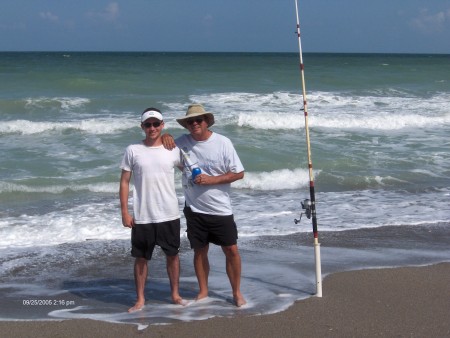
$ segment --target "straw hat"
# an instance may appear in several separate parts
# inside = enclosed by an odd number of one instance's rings
[[[211,112],[206,112],[204,108],[201,104],[193,104],[189,106],[185,116],[181,118],[176,119],[178,123],[184,127],[185,128],[187,128],[187,120],[194,117],[205,115],[207,115],[208,119],[208,127],[212,126],[214,123],[214,116]]]

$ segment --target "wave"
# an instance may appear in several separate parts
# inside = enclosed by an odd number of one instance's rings
[[[62,132],[68,130],[77,130],[83,132],[94,134],[112,134],[118,131],[131,129],[132,128],[136,128],[138,125],[135,120],[129,120],[121,118],[102,118],[100,119],[89,119],[77,121],[65,122],[39,122],[24,120],[4,121],[0,126],[0,134],[24,134],[24,135],[45,133],[51,131]]]
[[[301,115],[297,114],[292,114],[272,113],[266,112],[268,113],[259,113],[251,114],[241,113],[238,118],[237,125],[240,127],[247,127],[255,129],[273,130],[294,129],[299,129],[304,127],[304,120]]]
[[[392,115],[385,112],[371,116],[345,115],[333,117],[322,115],[308,117],[309,128],[319,128],[349,130],[359,129],[364,130],[377,130],[382,131],[399,130],[411,128],[438,128],[450,126],[450,115],[433,117],[413,115]],[[67,122],[39,122],[24,120],[4,121],[0,126],[0,134],[19,134],[26,135],[50,132],[62,132],[70,130],[75,130],[90,134],[105,135],[127,130],[139,128],[135,119],[112,118],[101,118]],[[305,125],[304,117],[299,114],[259,112],[255,113],[241,113],[234,119],[218,121],[217,126],[224,125],[233,125],[241,127],[264,130],[294,130],[303,129]],[[177,123],[172,121],[166,123],[166,128],[173,129],[183,129]]]
[[[299,168],[295,169],[280,169],[271,171],[255,172],[245,172],[244,179],[231,183],[234,189],[244,190],[263,191],[295,190],[309,187],[309,173],[308,169]],[[410,181],[416,180],[410,177],[406,178],[396,177],[389,175],[384,176],[376,175],[358,175],[344,176],[328,173],[322,170],[314,170],[314,178],[317,184],[321,186],[323,190],[333,189],[351,191],[358,190],[388,188],[388,189],[401,187],[406,190]],[[94,193],[117,194],[119,187],[119,182],[104,182],[88,184],[78,184],[75,182],[66,184],[44,185],[40,186],[14,183],[4,181],[0,181],[0,195],[5,194],[6,196],[11,193],[62,194],[69,192],[79,192],[86,191]],[[440,179],[445,179],[445,175],[439,175],[429,171],[416,169],[410,172],[431,178]],[[175,176],[176,187],[181,190],[180,180],[180,176]],[[416,190],[418,189],[415,185],[412,189]],[[426,187],[423,189],[430,189]]]
[[[388,191],[366,190],[339,192],[317,192],[316,201],[320,231],[342,231],[351,229],[368,228],[387,226],[448,224],[449,206],[449,188],[439,191],[420,193],[410,193],[402,191]],[[57,245],[62,243],[81,242],[91,239],[111,240],[116,239],[129,239],[129,230],[121,226],[120,209],[117,199],[87,199],[83,198],[53,209],[46,209],[36,213],[29,209],[13,215],[2,214],[0,221],[0,249],[4,248]],[[308,196],[306,188],[304,192],[293,191],[254,193],[242,191],[233,196],[233,206],[240,237],[244,237],[264,235],[281,236],[294,233],[311,231],[308,222],[304,217],[300,225],[294,224],[294,218],[299,218],[300,208],[300,200]],[[185,236],[185,222],[182,222],[183,236]]]
[[[450,125],[450,115],[437,117],[420,116],[411,114],[407,115],[393,115],[386,113],[380,113],[372,116],[351,115],[345,114],[341,116],[330,117],[322,114],[318,116],[311,116],[307,119],[310,128],[350,129],[379,130],[379,131],[398,130],[409,128],[434,127],[441,127],[446,125]],[[290,130],[303,129],[305,125],[304,117],[297,114],[267,113],[259,113],[251,114],[241,113],[237,120],[238,127],[247,127],[255,129],[272,130]]]
[[[90,239],[125,239],[129,238],[129,232],[125,230],[121,225],[120,216],[116,201],[109,202],[93,203],[68,207],[63,210],[56,210],[37,215],[27,214],[26,213],[16,216],[5,217],[0,220],[0,249],[9,247],[13,247],[17,248],[21,247],[50,246],[64,243],[83,242]]]
[[[36,108],[42,109],[43,108],[59,108],[63,110],[72,110],[70,109],[81,107],[91,102],[91,100],[87,98],[77,97],[40,97],[36,98],[26,98],[25,101],[26,102],[25,107],[29,109]]]
[[[308,186],[309,182],[309,172],[305,169],[296,169],[292,170],[286,169],[282,169],[269,172],[246,172],[243,180],[236,181],[231,185],[235,188],[242,189],[248,189],[264,191],[281,190],[290,190]]]
[[[321,92],[317,91],[308,95],[309,124],[310,128],[379,130],[384,131],[426,127],[437,128],[448,127],[450,123],[450,94],[442,93],[426,99],[422,98],[398,96],[392,93],[382,96],[374,94],[370,96],[352,95],[348,93]],[[292,130],[303,129],[305,124],[301,103],[302,99],[300,94],[287,92],[259,93],[232,93],[218,93],[190,96],[191,102],[202,102],[207,110],[215,113],[217,126],[230,126],[260,130]],[[72,108],[84,106],[92,101],[79,97],[27,98],[27,107],[39,107],[47,105],[69,113],[65,121],[30,121],[25,119],[5,121],[0,125],[0,134],[36,134],[51,131],[63,132],[70,129],[93,134],[110,134],[138,127],[139,121],[135,113],[110,113],[104,116],[104,111],[90,113],[90,119],[79,119],[79,115],[70,114]],[[163,105],[169,108],[165,112],[167,129],[182,129],[175,119],[186,109],[184,104],[169,102]]]
[[[307,169],[296,169],[292,170],[286,169],[282,169],[269,172],[246,172],[244,179],[233,183],[232,186],[237,189],[248,189],[265,191],[274,190],[289,190],[307,186],[309,183],[309,174]],[[39,186],[33,186],[0,181],[0,194],[13,193],[37,193],[60,194],[71,191],[77,192],[86,191],[97,193],[105,193],[114,194],[118,193],[119,186],[119,182],[108,182],[89,184],[79,184],[73,183],[65,185],[66,184]]]
[[[450,94],[442,93],[426,99],[422,98],[401,96],[395,91],[383,92],[388,96],[372,95],[354,95],[346,93],[321,92],[317,91],[308,95],[309,127],[314,128],[323,128],[389,130],[398,130],[407,128],[428,127],[440,127],[450,125]],[[193,96],[189,98],[194,102],[204,102],[207,109],[218,115],[218,124],[235,125],[239,127],[245,127],[264,130],[291,130],[304,128],[304,116],[301,95],[287,92],[276,92],[266,94],[244,93],[221,93]]]
[[[334,118],[319,116],[311,119],[310,127],[327,128],[350,129],[362,129],[386,131],[393,130],[398,130],[410,128],[437,127],[441,127],[445,125],[450,125],[450,116],[434,117],[411,115],[399,115],[393,116],[388,113],[381,113],[374,116],[352,116],[332,117]]]
[[[7,182],[0,182],[0,194],[5,193],[23,192],[28,193],[40,193],[57,194],[61,194],[65,192],[72,191],[78,192],[81,191],[88,191],[98,193],[118,193],[119,187],[118,183],[107,183],[85,184],[71,184],[65,185],[43,186],[30,186],[26,185]]]

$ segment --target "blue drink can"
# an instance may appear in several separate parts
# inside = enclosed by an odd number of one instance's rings
[[[201,169],[197,167],[196,169],[195,167],[192,171],[192,180],[195,180],[196,176],[200,174],[201,174]]]

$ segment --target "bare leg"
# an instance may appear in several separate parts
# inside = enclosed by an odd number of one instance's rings
[[[170,283],[172,300],[175,304],[184,305],[183,300],[179,294],[179,285],[180,267],[180,263],[178,254],[174,256],[166,256],[167,271]]]
[[[197,278],[199,286],[199,292],[196,299],[199,300],[208,297],[208,280],[210,268],[208,257],[209,244],[204,247],[199,249],[194,249],[194,265]]]
[[[241,293],[240,289],[241,271],[241,260],[237,245],[230,246],[223,246],[222,249],[226,257],[226,269],[227,273],[232,289],[233,294],[233,298],[235,305],[239,307],[247,303],[246,301]]]
[[[148,271],[148,267],[146,258],[135,258],[134,271],[135,284],[136,288],[137,300],[134,306],[129,309],[128,312],[134,312],[140,310],[144,307],[145,301],[145,297],[144,292],[147,279]]]

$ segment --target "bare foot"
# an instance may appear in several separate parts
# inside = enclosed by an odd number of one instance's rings
[[[128,312],[131,313],[142,310],[144,306],[145,302],[136,302],[136,304],[132,307],[128,309]]]
[[[239,307],[240,307],[246,304],[247,303],[245,299],[241,296],[239,297],[234,297],[233,300],[236,306]]]
[[[199,293],[196,298],[195,300],[198,301],[204,300],[204,299],[208,298],[208,294],[207,293],[205,294]]]
[[[189,303],[188,301],[183,299],[180,297],[178,298],[173,300],[174,304],[185,306]]]

